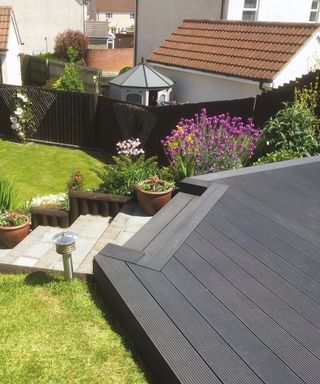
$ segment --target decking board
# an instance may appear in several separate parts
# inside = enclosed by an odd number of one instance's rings
[[[320,307],[315,303],[315,307],[318,311],[313,314],[312,322],[300,313],[293,307],[274,293],[257,279],[253,277],[245,270],[241,268],[224,254],[220,252],[208,241],[204,241],[201,236],[193,235],[187,244],[196,252],[213,268],[258,307],[297,340],[307,348],[315,355],[320,358],[320,352],[319,317]],[[288,285],[282,288],[287,291],[281,295],[289,297],[291,304],[294,304],[293,295],[297,291]]]
[[[231,283],[194,252],[189,251],[176,253],[177,259],[196,277],[206,286],[209,291],[213,294],[236,316],[267,346],[300,378],[308,383],[314,383],[320,375],[320,360],[317,358],[305,347],[280,326],[269,316]]]
[[[106,299],[117,315],[160,384],[314,384],[319,382],[320,372],[320,207],[318,203],[320,195],[320,157],[202,176],[197,178],[194,186],[190,177],[182,186],[189,192],[193,192],[198,195],[185,194],[179,195],[150,221],[124,248],[109,246],[94,261],[94,273]],[[204,188],[214,183],[203,193]]]

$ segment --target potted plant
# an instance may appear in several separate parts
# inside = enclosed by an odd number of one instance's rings
[[[14,181],[1,177],[0,178],[0,243],[9,248],[12,248],[20,242],[29,232],[29,219],[27,215],[17,210],[17,209],[21,204],[18,197],[18,191],[15,186]]]
[[[29,217],[26,215],[18,211],[8,211],[10,212],[5,211],[5,212],[0,213],[0,243],[4,245],[5,247],[9,248],[13,248],[29,234],[30,228]]]
[[[138,202],[145,213],[149,215],[153,215],[163,207],[166,203],[170,201],[174,187],[174,183],[168,181],[162,180],[156,175],[144,180],[138,182],[135,186],[137,197]]]

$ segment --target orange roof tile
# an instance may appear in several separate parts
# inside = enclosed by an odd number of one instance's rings
[[[147,61],[177,67],[254,80],[271,81],[279,71],[288,61],[320,27],[316,24],[286,23],[256,22],[199,20],[184,20],[182,24],[151,54]]]
[[[135,0],[96,0],[96,6],[97,12],[123,12],[130,13],[134,12],[135,8]]]
[[[7,44],[8,40],[10,23],[11,15],[11,7],[5,6],[0,6],[0,50],[7,50]]]

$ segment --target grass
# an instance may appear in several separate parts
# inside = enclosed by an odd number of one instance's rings
[[[48,276],[40,272],[29,275],[0,275],[0,384],[96,384],[100,383],[117,384],[143,384],[148,383],[143,373],[132,357],[122,338],[114,332],[112,323],[106,321],[106,310],[103,306],[95,284],[77,280],[68,283],[56,276]]]
[[[31,143],[23,145],[0,139],[0,167],[2,175],[14,178],[16,183],[20,190],[20,196],[25,200],[29,200],[33,197],[62,192],[65,192],[67,184],[71,175],[71,170],[73,166],[79,168],[84,178],[84,186],[89,189],[94,187],[98,184],[100,180],[91,170],[93,168],[101,168],[109,159],[103,156],[79,150],[41,144]]]

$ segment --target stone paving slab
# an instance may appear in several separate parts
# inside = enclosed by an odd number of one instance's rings
[[[125,205],[114,219],[97,216],[80,216],[71,227],[67,229],[39,226],[33,231],[19,244],[13,249],[0,249],[0,270],[5,272],[22,271],[31,272],[35,270],[40,270],[54,272],[63,272],[63,267],[62,256],[56,253],[52,239],[55,234],[64,231],[73,231],[78,237],[76,248],[72,255],[74,271],[79,274],[92,274],[92,262],[94,257],[98,253],[110,242],[116,244],[123,245],[145,224],[152,218],[144,214],[136,203],[131,202]]]
[[[106,217],[86,215],[88,216],[81,216],[70,228],[66,229],[39,226],[33,231],[19,244],[13,249],[0,254],[0,268],[6,266],[6,270],[10,264],[16,271],[18,267],[22,270],[30,271],[30,267],[36,270],[59,271],[63,271],[62,256],[56,253],[55,246],[52,241],[53,236],[58,233],[64,231],[72,231],[79,237],[76,245],[76,249],[73,254],[74,270],[78,269],[81,264],[93,247],[97,241],[103,234],[109,225],[110,217]]]
[[[108,243],[112,243],[120,245],[124,245],[129,239],[149,221],[152,217],[144,214],[136,203],[132,202],[126,204],[112,221],[110,225],[95,245],[84,261],[77,270],[76,272],[92,274],[92,265],[93,259]]]

